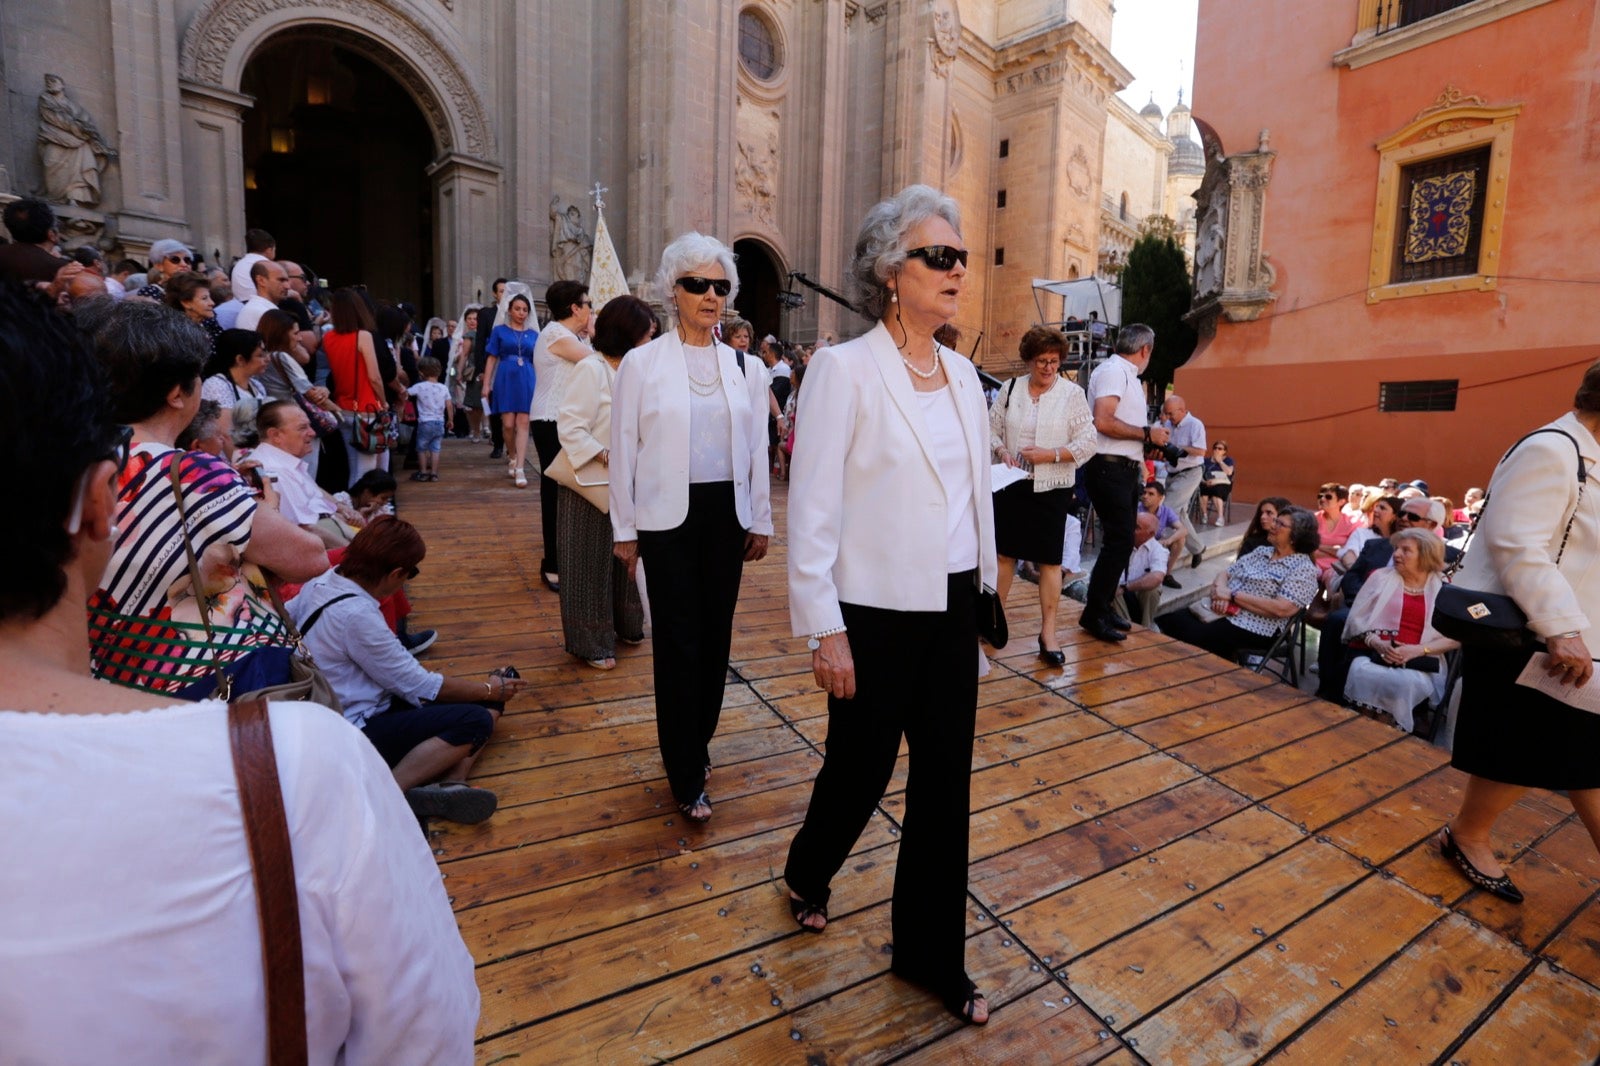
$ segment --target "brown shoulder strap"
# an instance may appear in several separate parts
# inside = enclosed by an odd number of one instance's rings
[[[302,947],[293,859],[265,698],[231,703],[228,710],[229,738],[254,878],[262,945],[267,1007],[268,1063],[272,1066],[304,1066],[308,1061]]]

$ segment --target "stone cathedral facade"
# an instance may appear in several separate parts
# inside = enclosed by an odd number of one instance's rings
[[[153,240],[176,235],[224,266],[243,251],[245,228],[262,227],[278,236],[281,255],[306,262],[336,285],[355,281],[449,315],[500,275],[522,278],[540,293],[573,241],[594,230],[594,187],[603,187],[607,222],[631,281],[646,287],[661,249],[676,233],[699,228],[737,247],[745,290],[739,309],[766,330],[799,340],[858,332],[862,321],[844,307],[790,280],[792,272],[839,290],[856,228],[870,204],[911,181],[942,187],[961,203],[972,260],[961,347],[998,366],[1011,360],[1019,336],[1037,317],[1031,279],[1091,275],[1102,263],[1102,214],[1130,190],[1102,185],[1108,122],[1127,124],[1113,97],[1133,76],[1111,53],[1111,0],[57,0],[52,4],[6,4],[0,12],[0,196],[47,192],[40,119],[47,74],[58,76],[56,99],[94,124],[106,153],[78,152],[99,182],[93,194],[59,195],[69,243],[96,242],[110,254],[140,256]],[[1164,187],[1170,144],[1150,136],[1147,162],[1113,167],[1142,203]],[[784,307],[784,289],[804,296],[804,307]]]

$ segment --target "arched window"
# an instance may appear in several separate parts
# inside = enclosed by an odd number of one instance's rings
[[[1120,200],[1120,218],[1125,222],[1129,216],[1129,198],[1127,192],[1122,192]]]
[[[782,64],[776,31],[764,13],[753,7],[747,7],[739,14],[739,52],[741,63],[752,76],[763,81],[768,81],[778,72]]]

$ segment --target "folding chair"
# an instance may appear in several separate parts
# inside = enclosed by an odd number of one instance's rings
[[[1278,632],[1269,646],[1264,651],[1257,649],[1242,650],[1238,656],[1238,662],[1258,674],[1267,673],[1297,689],[1306,658],[1306,624],[1307,608],[1301,607]]]
[[[1456,688],[1460,680],[1462,665],[1462,653],[1459,648],[1445,654],[1444,659],[1446,673],[1443,693],[1437,704],[1428,704],[1418,710],[1424,710],[1431,716],[1425,726],[1419,722],[1413,733],[1431,743],[1435,743],[1449,712],[1449,707]]]

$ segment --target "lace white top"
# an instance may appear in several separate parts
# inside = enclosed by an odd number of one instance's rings
[[[585,343],[559,322],[553,321],[540,330],[533,354],[536,383],[529,418],[534,421],[555,421],[572,368],[576,365],[551,351],[551,345],[562,339],[573,339]]]
[[[932,441],[936,466],[947,496],[947,572],[952,573],[977,568],[979,548],[974,484],[968,445],[949,385],[936,391],[916,393]]]
[[[714,346],[692,347],[685,345],[683,349],[688,369],[690,397],[690,484],[734,481],[732,451],[732,419],[721,377],[721,368]]]

